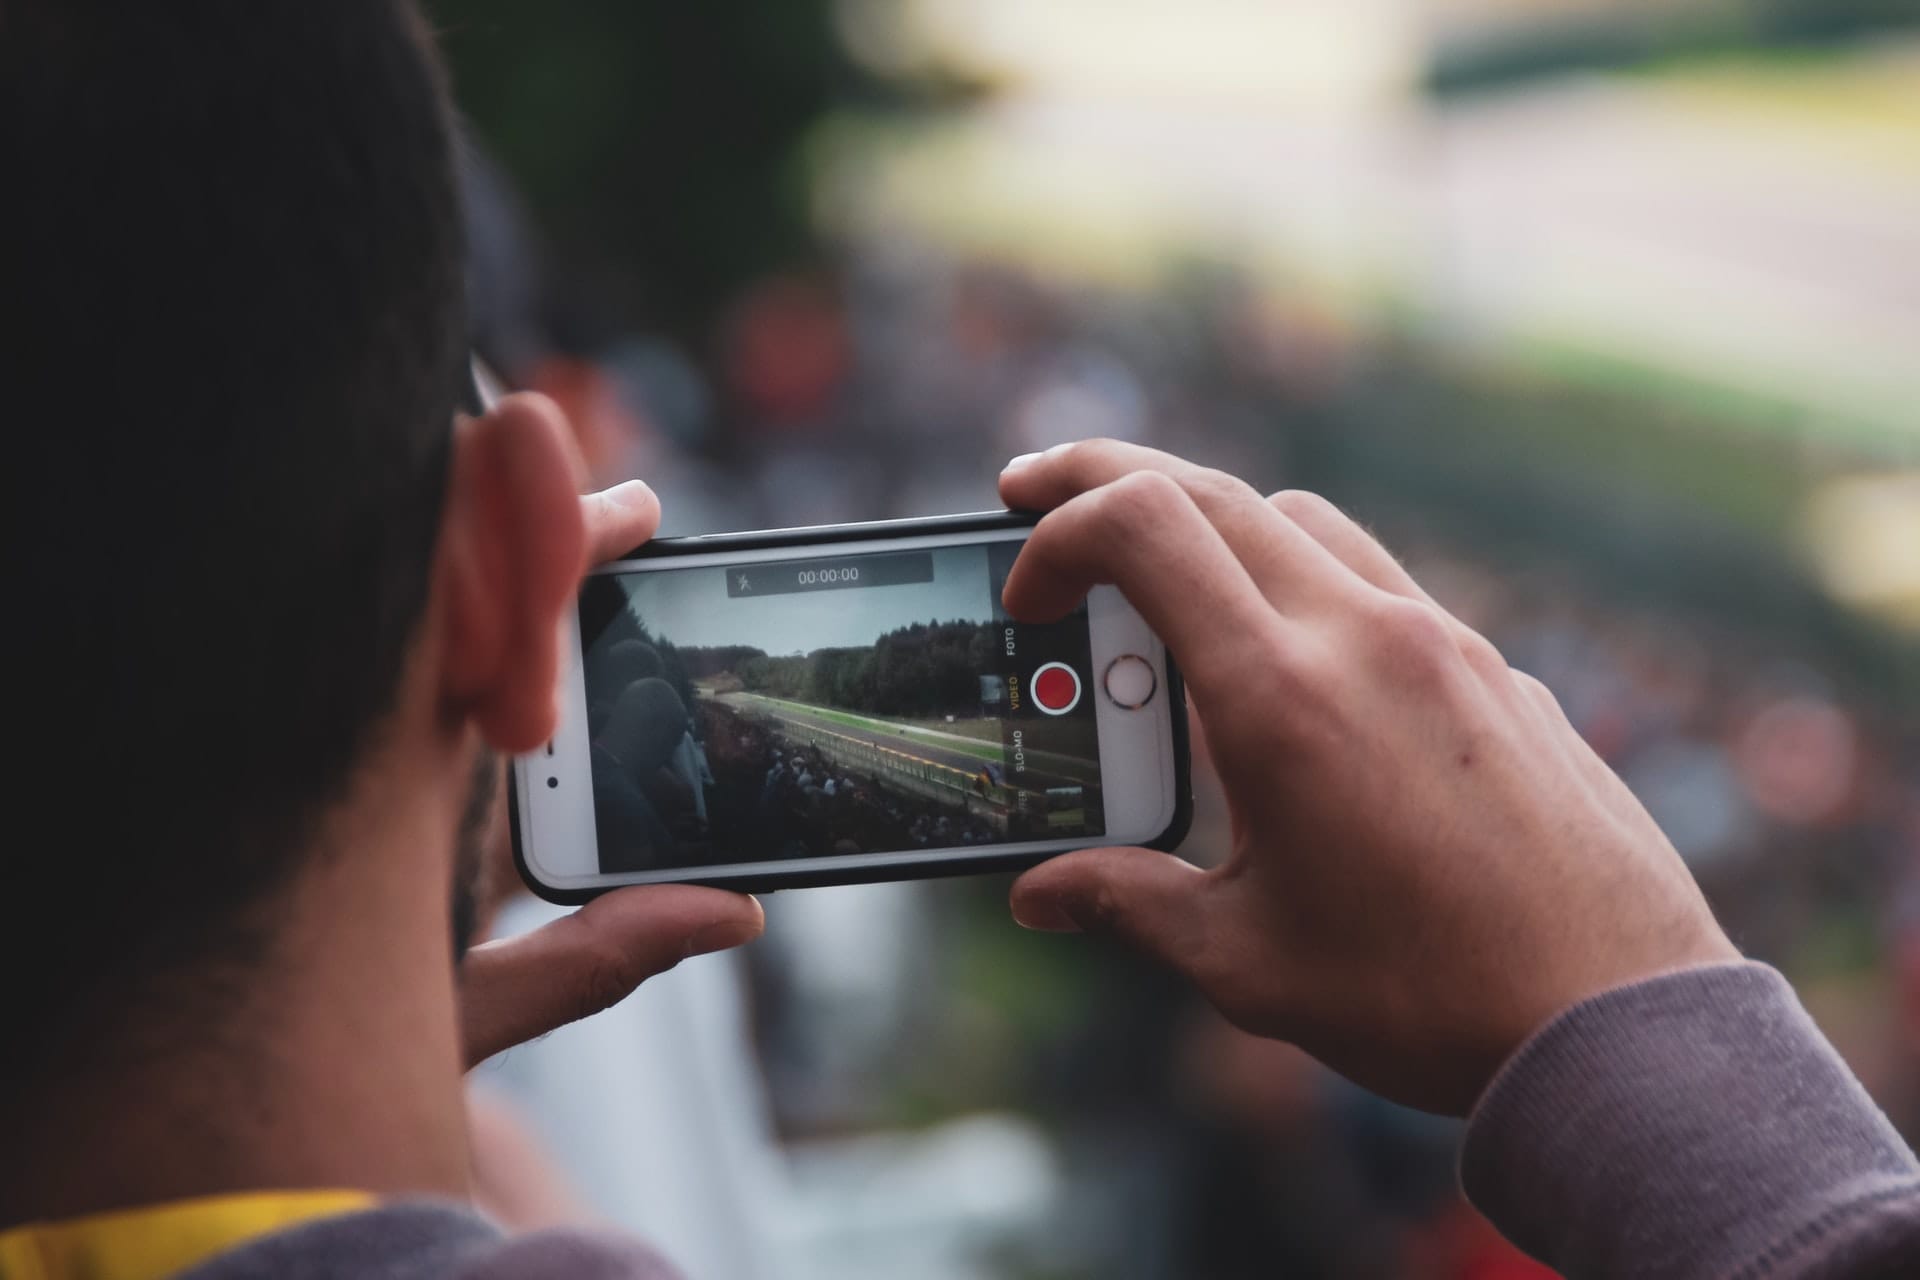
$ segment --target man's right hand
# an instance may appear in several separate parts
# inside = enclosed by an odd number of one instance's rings
[[[1137,446],[1094,440],[1015,460],[999,483],[1008,506],[1046,512],[1005,585],[1005,605],[1015,617],[1039,622],[1064,616],[1096,584],[1116,584],[1176,655],[1229,800],[1234,834],[1229,857],[1209,871],[1146,849],[1101,849],[1066,854],[1026,873],[1012,891],[1014,916],[1034,929],[1113,931],[1185,973],[1242,1028],[1294,1042],[1362,1085],[1412,1106],[1464,1113],[1514,1048],[1558,1012],[1606,989],[1677,968],[1739,959],[1671,845],[1621,782],[1586,746],[1542,684],[1510,669],[1490,643],[1439,608],[1375,540],[1326,501],[1299,491],[1264,497],[1237,479]]]

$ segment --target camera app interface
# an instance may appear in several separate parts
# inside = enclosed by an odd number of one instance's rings
[[[610,872],[971,846],[1097,835],[1105,831],[1085,611],[1049,625],[1026,625],[1007,619],[999,598],[1019,543],[994,544],[608,575],[590,578],[580,603],[600,868]]]

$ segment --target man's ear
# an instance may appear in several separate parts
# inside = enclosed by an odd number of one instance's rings
[[[577,492],[577,461],[567,424],[555,404],[540,395],[517,394],[503,398],[483,417],[462,421],[455,429],[454,455],[437,571],[443,623],[438,632],[443,700],[459,714],[471,719],[491,747],[509,755],[531,750],[552,737],[557,720],[561,622],[576,596],[585,567],[586,535]]]

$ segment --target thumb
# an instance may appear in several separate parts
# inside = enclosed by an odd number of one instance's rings
[[[1051,860],[1023,874],[1012,887],[1010,905],[1015,920],[1026,928],[1049,931],[1113,934],[1186,973],[1204,953],[1210,876],[1176,856],[1140,848],[1108,848],[1076,851]]]
[[[463,960],[460,973],[461,1007],[466,1061],[471,1067],[496,1053],[603,1010],[625,998],[646,979],[670,969],[686,957],[740,945],[760,935],[765,923],[759,903],[750,896],[695,886],[669,885],[624,889],[601,896],[578,911],[521,936],[473,947]]]
[[[580,500],[582,517],[587,529],[588,563],[592,565],[618,558],[651,538],[658,527],[661,511],[659,500],[648,486],[637,480],[631,480],[605,490],[584,495]]]

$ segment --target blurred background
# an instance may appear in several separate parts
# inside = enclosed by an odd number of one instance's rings
[[[1744,949],[1787,970],[1828,1033],[1912,1141],[1920,1116],[1920,0],[718,0],[704,4],[428,0],[469,126],[477,345],[512,380],[563,402],[598,480],[643,476],[661,493],[670,534],[989,508],[1006,457],[1093,434],[1143,441],[1234,471],[1260,486],[1316,488],[1369,522],[1442,600],[1555,690],[1579,727],[1661,820]],[[1283,1046],[1238,1035],[1175,982],[1112,948],[1013,928],[998,879],[786,893],[768,902],[769,936],[741,957],[693,961],[616,1012],[497,1061],[482,1085],[540,1136],[581,1204],[655,1238],[695,1277],[1521,1277],[1545,1274],[1505,1248],[1454,1191],[1456,1126],[1380,1103]],[[1205,863],[1224,846],[1224,815],[1207,778],[1188,856]]]

